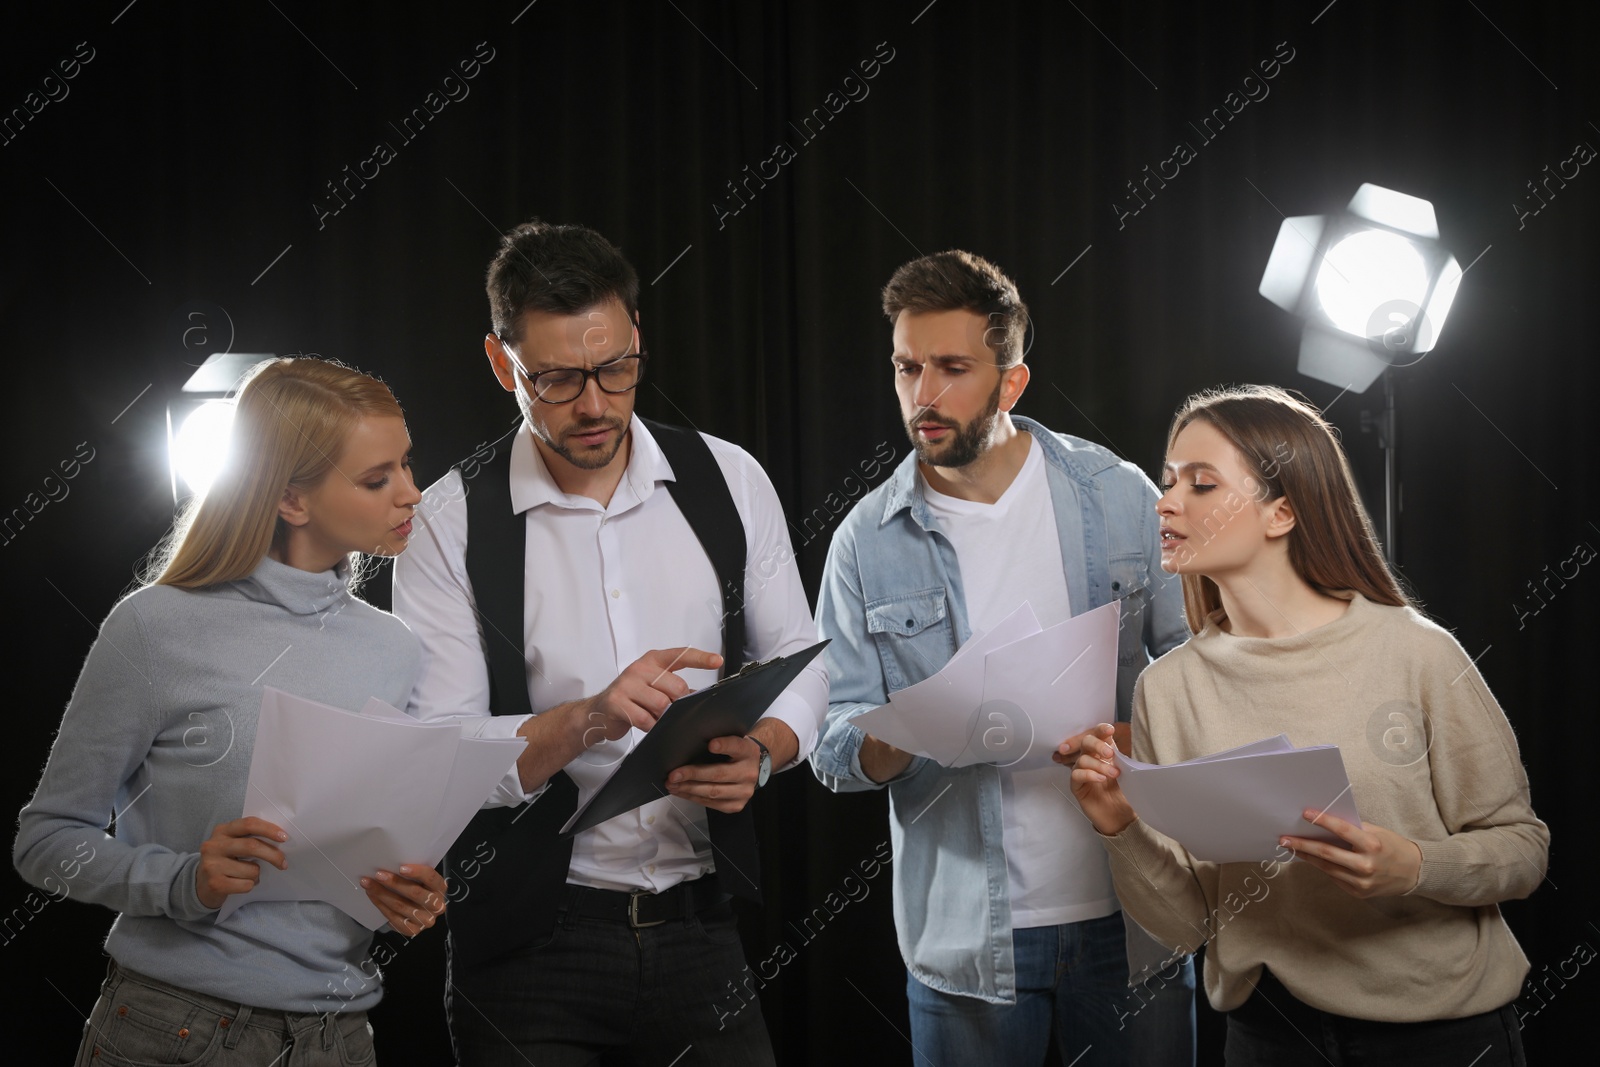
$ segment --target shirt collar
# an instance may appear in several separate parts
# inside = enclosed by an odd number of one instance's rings
[[[599,504],[591,498],[563,493],[550,473],[541,453],[535,446],[531,424],[524,418],[512,444],[509,463],[512,512],[516,514],[544,505],[583,510],[601,510]],[[659,481],[675,481],[675,475],[659,445],[635,414],[630,420],[631,449],[627,467],[609,506],[603,510],[613,514],[627,510],[647,500]]]

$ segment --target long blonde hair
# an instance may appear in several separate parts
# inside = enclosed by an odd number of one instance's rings
[[[1193,421],[1205,421],[1229,440],[1240,453],[1257,482],[1254,492],[1259,503],[1286,497],[1294,509],[1295,525],[1288,535],[1288,559],[1296,574],[1321,593],[1355,590],[1371,602],[1394,606],[1413,605],[1384,559],[1345,456],[1331,426],[1311,404],[1275,386],[1245,385],[1204,391],[1188,398],[1174,416],[1167,442],[1169,455],[1180,432]],[[1209,615],[1223,608],[1218,587],[1210,577],[1197,574],[1181,575],[1187,623],[1194,634],[1204,628]]]
[[[273,547],[282,547],[288,531],[277,510],[287,487],[310,490],[329,474],[351,431],[365,417],[403,417],[403,412],[386,384],[340,363],[313,358],[297,357],[264,361],[251,369],[238,392],[228,457],[206,494],[191,501],[151,556],[144,582],[194,589],[240,579],[252,573]],[[354,578],[359,554],[353,554],[351,574]]]

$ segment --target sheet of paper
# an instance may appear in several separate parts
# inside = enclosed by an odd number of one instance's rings
[[[1338,747],[1332,746],[1293,747],[1284,735],[1183,763],[1160,766],[1142,763],[1117,754],[1122,790],[1143,821],[1184,846],[1197,859],[1213,862],[1258,862],[1279,857],[1278,839],[1285,834],[1341,843],[1339,837],[1305,822],[1300,814],[1307,809],[1324,810],[1359,825],[1360,819]]]
[[[522,738],[492,739],[462,737],[459,741],[435,824],[435,835],[421,854],[430,867],[441,859],[524,751],[526,743]]]
[[[986,632],[973,635],[937,673],[890,695],[890,702],[855,717],[854,723],[875,737],[905,751],[930,758],[947,766],[964,752],[973,734],[974,722],[983,699],[985,658],[988,653],[1041,630],[1030,605],[1026,603]]]
[[[1117,645],[1121,603],[1111,602],[986,653],[982,703],[963,751],[949,766],[962,767],[977,763],[992,763],[1021,770],[1051,766],[1050,756],[1062,741],[1098,723],[1115,720]]]
[[[260,882],[250,893],[229,895],[218,915],[219,922],[251,902],[279,900],[322,900],[335,905],[372,930],[386,921],[361,888],[358,880],[380,868],[394,870],[402,863],[434,865],[513,764],[524,742],[463,738],[457,723],[422,724],[393,709],[366,708],[361,715],[299,698],[268,687],[264,690],[243,813],[280,825],[290,837],[282,847],[289,870],[262,865]]]

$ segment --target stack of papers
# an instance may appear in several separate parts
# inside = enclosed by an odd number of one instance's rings
[[[269,687],[264,690],[243,812],[281,826],[290,839],[281,845],[289,870],[260,863],[260,882],[250,893],[228,895],[216,919],[221,922],[242,906],[261,901],[320,900],[334,905],[374,931],[387,922],[360,886],[360,879],[382,869],[395,872],[402,863],[435,866],[524,750],[524,739],[480,739],[463,736],[459,722],[421,723],[375,698],[358,714],[302,699]]]
[[[1277,842],[1286,835],[1346,845],[1338,836],[1304,821],[1303,810],[1325,811],[1359,826],[1361,822],[1338,747],[1330,745],[1295,748],[1284,734],[1276,737],[1177,764],[1157,765],[1143,763],[1117,753],[1120,787],[1142,821],[1181,844],[1196,859],[1212,862],[1257,862],[1283,858]]]
[[[1043,767],[1062,741],[1115,716],[1116,655],[1121,604],[1113,602],[1042,629],[1028,603],[985,633],[974,634],[938,673],[890,695],[890,702],[857,716],[852,722],[880,740],[953,769],[983,762],[1022,770]]]

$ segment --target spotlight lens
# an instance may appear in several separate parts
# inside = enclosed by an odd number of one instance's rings
[[[1386,329],[1407,324],[1396,321],[1394,313],[1378,324],[1371,320],[1381,305],[1403,300],[1413,308],[1412,319],[1418,314],[1428,286],[1428,270],[1422,255],[1414,244],[1398,234],[1383,230],[1363,230],[1341,239],[1322,259],[1314,287],[1322,309],[1335,328],[1358,337],[1381,336]]]
[[[204,495],[226,459],[235,409],[233,402],[213,400],[204,403],[186,418],[175,436],[171,460],[179,476],[196,496]]]

